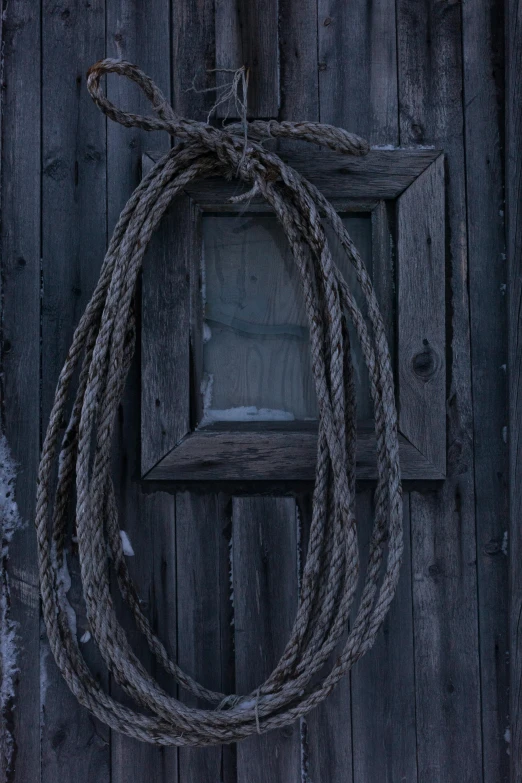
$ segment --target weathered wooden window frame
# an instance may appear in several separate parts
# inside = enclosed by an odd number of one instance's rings
[[[312,422],[221,422],[195,429],[202,416],[201,394],[203,306],[201,270],[202,241],[201,218],[204,212],[231,212],[245,209],[245,205],[233,206],[226,201],[238,192],[238,183],[213,179],[193,184],[172,204],[151,244],[143,269],[141,351],[141,441],[142,479],[161,482],[224,481],[293,481],[314,480],[317,428]],[[445,367],[445,249],[444,160],[440,150],[373,150],[364,159],[347,159],[323,151],[313,155],[291,153],[284,157],[315,184],[341,212],[371,212],[372,227],[372,257],[379,260],[373,274],[393,353],[397,384],[401,472],[405,480],[443,480],[446,462]],[[362,480],[376,479],[375,437],[371,422],[358,425],[357,477]],[[254,199],[247,208],[254,213],[270,209],[261,199]],[[157,156],[143,155],[143,172],[149,171]]]

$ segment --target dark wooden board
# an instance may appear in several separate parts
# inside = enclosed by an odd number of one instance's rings
[[[285,480],[313,480],[315,472],[317,435],[313,427],[300,431],[256,430],[250,425],[249,430],[240,429],[223,432],[219,429],[202,429],[186,437],[146,474],[145,478],[152,481],[213,480],[232,481],[236,480],[275,481],[284,476]],[[444,475],[423,457],[417,449],[403,437],[399,436],[399,444],[402,476],[406,479],[419,479],[440,480]],[[357,455],[357,476],[359,480],[373,480],[377,477],[375,436],[372,431],[366,429],[359,431]]]
[[[522,609],[522,573],[520,566],[522,559],[522,531],[520,523],[522,516],[522,344],[522,248],[520,240],[521,229],[522,157],[520,149],[522,122],[522,82],[521,78],[522,44],[520,33],[522,26],[522,5],[519,0],[511,0],[506,6],[507,12],[506,26],[507,66],[506,107],[507,114],[506,141],[507,256],[508,260],[507,287],[509,306],[508,334],[509,338],[509,460],[510,482],[509,565],[510,624],[509,635],[510,665],[510,782],[520,783],[522,776],[522,634],[520,624]]]
[[[352,669],[352,717],[354,772],[354,781],[406,781],[413,783],[417,781],[415,683],[414,650],[412,608],[412,578],[411,567],[409,494],[404,497],[403,525],[404,529],[404,552],[402,569],[396,595],[373,647]],[[373,506],[371,492],[358,497],[358,526],[361,549],[361,571],[365,570],[373,519]]]
[[[279,110],[279,39],[278,35],[279,15],[279,7],[278,0],[235,0],[235,2],[216,3],[215,45],[216,49],[216,69],[229,69],[228,73],[217,73],[217,83],[223,85],[232,81],[234,71],[244,65],[248,70],[249,83],[248,90],[248,115],[252,117],[276,118]],[[220,107],[219,116],[237,117],[236,108],[232,100]]]
[[[177,590],[177,622],[179,627],[177,660],[181,667],[206,687],[229,694],[234,691],[233,639],[234,635],[230,577],[231,516],[232,505],[229,497],[215,493],[199,496],[189,493],[178,493],[176,503]],[[229,746],[216,746],[208,748],[179,748],[179,779],[191,783],[209,780],[235,781],[235,749]],[[198,705],[196,699],[181,691],[180,698],[187,704],[209,708],[205,701]]]
[[[127,534],[135,554],[127,559],[130,572],[136,584],[143,608],[156,631],[175,657],[176,620],[175,521],[175,499],[165,493],[143,496],[140,487],[140,406],[141,384],[140,348],[138,336],[137,354],[129,375],[123,400],[118,412],[114,448],[114,474],[120,512],[120,524]],[[109,56],[122,57],[140,65],[170,98],[170,4],[164,0],[155,0],[145,5],[129,0],[106,0],[106,51]],[[107,228],[110,236],[122,208],[141,179],[141,161],[144,147],[166,153],[172,141],[166,133],[151,134],[107,122]],[[136,741],[114,732],[111,741],[111,783],[138,783],[146,778],[165,783],[177,775],[177,748],[162,749]],[[164,676],[120,598],[118,588],[114,585],[116,608],[133,648],[150,671],[155,672],[168,692],[176,692],[170,677]],[[108,96],[116,105],[146,114],[150,114],[150,103],[128,80],[112,76],[107,79]],[[127,699],[112,681],[111,694],[127,703]],[[164,258],[169,251],[167,247],[158,262],[160,275]],[[146,272],[151,273],[148,255],[145,261]],[[162,314],[168,313],[168,308],[161,308]],[[162,323],[158,317],[158,331]]]
[[[42,429],[46,429],[59,373],[65,360],[75,327],[95,286],[105,251],[107,226],[106,173],[106,120],[94,107],[86,89],[85,75],[89,66],[99,58],[105,47],[105,0],[95,0],[91,3],[62,8],[52,3],[42,3],[42,201],[41,224],[42,246],[42,317],[41,328],[42,350]],[[110,780],[111,753],[109,728],[91,717],[72,695],[55,665],[44,637],[42,672],[46,685],[42,700],[41,757],[42,782],[53,783],[58,780],[85,779],[92,775],[102,783]],[[79,564],[75,553],[68,547],[67,555],[72,584],[68,599],[77,617],[77,626],[81,636],[87,628],[79,580]],[[80,645],[84,657],[104,686],[108,686],[108,676],[93,641]]]
[[[397,360],[399,419],[400,430],[441,473],[445,473],[446,457],[445,405],[446,364],[445,349],[445,280],[444,181],[443,156],[440,156],[397,200],[397,256],[398,260],[397,281],[398,355]]]
[[[172,448],[190,430],[190,335],[188,327],[190,320],[190,263],[195,254],[191,250],[193,236],[191,203],[187,197],[179,197],[170,207],[157,234],[153,238],[144,259],[143,280],[141,347],[141,374],[148,381],[141,384],[141,430],[142,474],[152,468],[167,450]]]
[[[291,630],[297,607],[297,533],[295,501],[291,498],[238,498],[233,500],[232,533],[232,558],[236,688],[238,693],[248,694],[255,690],[271,672],[283,651]],[[237,783],[297,783],[301,781],[301,756],[299,723],[281,729],[248,738],[237,746]]]
[[[6,783],[40,782],[40,641],[38,571],[33,522],[40,433],[40,349],[40,222],[41,194],[38,186],[41,162],[40,27],[40,8],[29,0],[3,7],[1,27],[2,40],[1,193],[0,320],[0,430],[6,437],[18,469],[16,499],[21,519],[27,524],[15,534],[10,544],[7,568],[10,590],[10,618],[18,624],[16,643],[20,673],[16,675],[14,699],[3,705],[0,720],[0,781]]]
[[[390,0],[379,0],[370,4],[363,0],[347,3],[342,0],[318,0],[318,37],[320,105],[321,121],[341,126],[364,137],[372,144],[398,144],[397,85],[397,63],[395,25],[395,3]]]
[[[309,144],[302,150],[285,152],[284,147],[280,152],[281,158],[318,187],[327,197],[344,198],[361,198],[392,199],[398,197],[441,153],[434,149],[390,150],[372,150],[364,157],[345,156],[328,150],[322,150],[319,155],[317,146]],[[197,182],[187,187],[187,192],[198,202],[207,200],[211,192],[214,201],[223,201],[241,192],[244,188],[237,182],[215,178],[205,181],[204,188]]]
[[[443,10],[430,0],[416,3],[400,0],[397,6],[397,34],[399,65],[400,144],[433,144],[444,151],[447,180],[446,200],[447,238],[448,355],[450,360],[447,381],[447,477],[438,493],[412,493],[411,506],[412,551],[418,778],[427,783],[443,780],[478,781],[482,776],[482,758],[475,518],[469,312],[465,172],[462,93],[462,37],[461,10],[458,5],[446,5]]]
[[[355,780],[353,776],[354,734],[351,685],[352,671],[340,680],[333,692],[302,720],[302,736],[303,780],[315,783],[351,783]],[[298,498],[300,559],[300,569],[302,573],[307,552],[312,514],[312,494],[305,494]],[[364,523],[371,513],[371,492],[365,491],[357,494],[357,514],[358,526]],[[335,650],[328,662],[329,667],[334,666],[336,655]],[[362,713],[367,711],[365,705]]]
[[[504,122],[503,100],[504,32],[503,4],[490,0],[481,0],[472,10],[467,4],[463,5],[464,110],[465,126],[467,207],[473,409],[473,433],[475,480],[481,684],[482,728],[484,781],[508,781],[509,761],[505,736],[508,725],[508,557],[508,448],[505,428],[508,423],[507,396],[507,313],[503,170]]]

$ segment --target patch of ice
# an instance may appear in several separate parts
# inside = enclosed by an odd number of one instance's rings
[[[501,548],[502,552],[506,557],[508,553],[508,530],[504,531],[502,543]]]
[[[209,327],[207,322],[205,322],[203,328],[203,342],[204,344],[208,342],[211,338],[212,337],[212,333],[210,327]]]
[[[91,638],[91,634],[88,630],[83,633],[83,634],[80,639],[80,643],[85,644],[89,642]]]
[[[295,419],[294,414],[288,411],[264,408],[258,408],[254,406],[240,406],[222,410],[218,409],[213,409],[204,405],[204,417],[200,426],[204,426],[208,424],[220,421],[238,422],[251,421],[292,421]]]
[[[203,404],[204,418],[207,412],[211,407],[214,378],[213,374],[209,373],[205,373],[205,375],[201,382],[200,386],[200,390],[203,400]]]
[[[123,530],[120,530],[120,534],[122,545],[124,555],[131,557],[135,555],[133,548],[127,533]]]

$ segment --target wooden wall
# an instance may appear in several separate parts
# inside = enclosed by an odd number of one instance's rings
[[[15,743],[11,769],[1,771],[0,780],[12,783],[134,782],[313,783],[502,783],[521,779],[522,729],[518,717],[509,730],[508,649],[520,660],[520,633],[514,621],[508,646],[507,383],[507,286],[521,281],[514,260],[508,281],[504,229],[504,8],[498,0],[373,0],[150,0],[4,1],[2,21],[2,137],[1,160],[2,424],[19,467],[17,497],[22,518],[32,522],[39,449],[57,379],[74,328],[94,286],[106,244],[121,208],[139,180],[141,152],[168,149],[169,139],[108,123],[91,102],[84,83],[87,67],[104,55],[126,57],[150,74],[181,113],[203,120],[213,93],[187,91],[195,75],[200,86],[212,86],[217,76],[206,69],[252,64],[250,103],[253,116],[333,122],[368,138],[373,145],[434,146],[445,151],[447,192],[448,478],[440,488],[420,491],[412,486],[405,496],[406,555],[397,597],[376,645],[327,702],[298,726],[224,749],[165,751],[112,734],[79,707],[59,676],[40,621],[34,532],[30,523],[12,541],[9,565],[12,616],[19,624],[19,668],[15,699],[2,717],[2,730],[12,732]],[[310,497],[260,499],[142,492],[137,481],[139,375],[135,367],[119,419],[114,471],[125,526],[136,553],[130,565],[154,624],[179,662],[210,685],[224,689],[251,688],[272,664],[288,632],[297,599],[297,562],[310,511]],[[516,61],[511,72],[510,100],[520,104],[520,3],[513,0],[508,35]],[[111,79],[107,89],[113,102],[142,111],[145,107],[133,87]],[[87,626],[78,585],[78,563],[70,552],[71,598],[81,630]],[[512,259],[520,258],[515,236],[521,183],[516,179],[510,191]],[[510,365],[514,400],[521,367],[516,327],[512,331]],[[371,519],[371,493],[365,489],[358,498],[362,537]],[[260,608],[251,613],[252,574],[263,575]],[[91,642],[84,653],[103,681],[108,679]],[[511,112],[512,150],[520,130],[520,115]],[[513,544],[513,574],[520,560],[520,535]],[[230,546],[233,553],[233,606],[229,588]],[[514,319],[519,310],[520,286],[511,300]],[[520,686],[512,689],[512,707],[520,707]],[[521,595],[520,576],[511,578],[513,595]],[[516,440],[512,439],[512,458],[520,470]],[[512,483],[512,501],[520,505],[520,492]]]

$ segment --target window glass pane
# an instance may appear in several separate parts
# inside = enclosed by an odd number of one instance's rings
[[[317,405],[311,370],[308,330],[300,281],[284,232],[274,215],[249,213],[241,215],[205,214],[203,218],[203,248],[205,313],[202,387],[204,415],[203,423],[221,420],[304,420],[317,418]],[[371,273],[371,217],[366,214],[348,214],[342,219]],[[368,378],[358,343],[352,328],[352,350],[356,379],[359,420],[372,416],[368,387]],[[354,271],[335,241],[329,236],[335,259],[361,305],[361,295]]]

